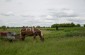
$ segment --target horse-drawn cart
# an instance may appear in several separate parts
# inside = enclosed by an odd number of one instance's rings
[[[14,32],[0,32],[0,39],[10,40],[8,41],[16,40],[15,35],[16,37],[16,33]]]

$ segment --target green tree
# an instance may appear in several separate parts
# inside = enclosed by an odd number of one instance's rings
[[[36,28],[40,28],[40,26],[36,26]]]
[[[8,29],[5,27],[7,26],[5,26],[0,27],[4,30]]]
[[[85,28],[85,23],[84,26]]]
[[[55,24],[51,25],[52,28],[56,28],[56,26],[61,27],[73,27],[77,26],[73,23],[64,23],[60,24]]]
[[[56,24],[56,30],[58,30],[58,26]]]
[[[58,24],[55,24],[51,25],[51,28],[56,28],[56,25]]]
[[[77,24],[76,27],[80,27],[80,24]]]
[[[71,25],[71,27],[75,27],[75,24],[73,22],[69,25]]]

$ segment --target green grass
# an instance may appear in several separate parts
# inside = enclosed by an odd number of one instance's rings
[[[34,39],[32,37],[28,37],[24,40],[26,41],[19,41],[11,42],[11,43],[7,41],[1,40],[0,38],[0,55],[85,55],[85,30],[84,32],[85,28],[80,28],[74,27],[76,28],[65,28],[58,30],[52,29],[54,28],[50,29],[52,28],[45,29],[41,29],[44,34],[45,42],[44,43],[40,41],[39,37],[38,36],[36,40],[32,40]],[[18,33],[19,33],[20,29],[9,29],[6,31],[14,31]]]

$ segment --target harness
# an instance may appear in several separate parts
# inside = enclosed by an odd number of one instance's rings
[[[30,32],[31,30],[34,34],[35,33],[34,28],[28,28],[26,28],[26,31],[28,31],[28,30],[29,29]]]

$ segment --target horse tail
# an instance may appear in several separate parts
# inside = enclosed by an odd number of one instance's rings
[[[43,38],[43,33],[41,31],[41,35]]]
[[[41,41],[44,41],[44,36],[42,32],[40,32],[40,35]]]

